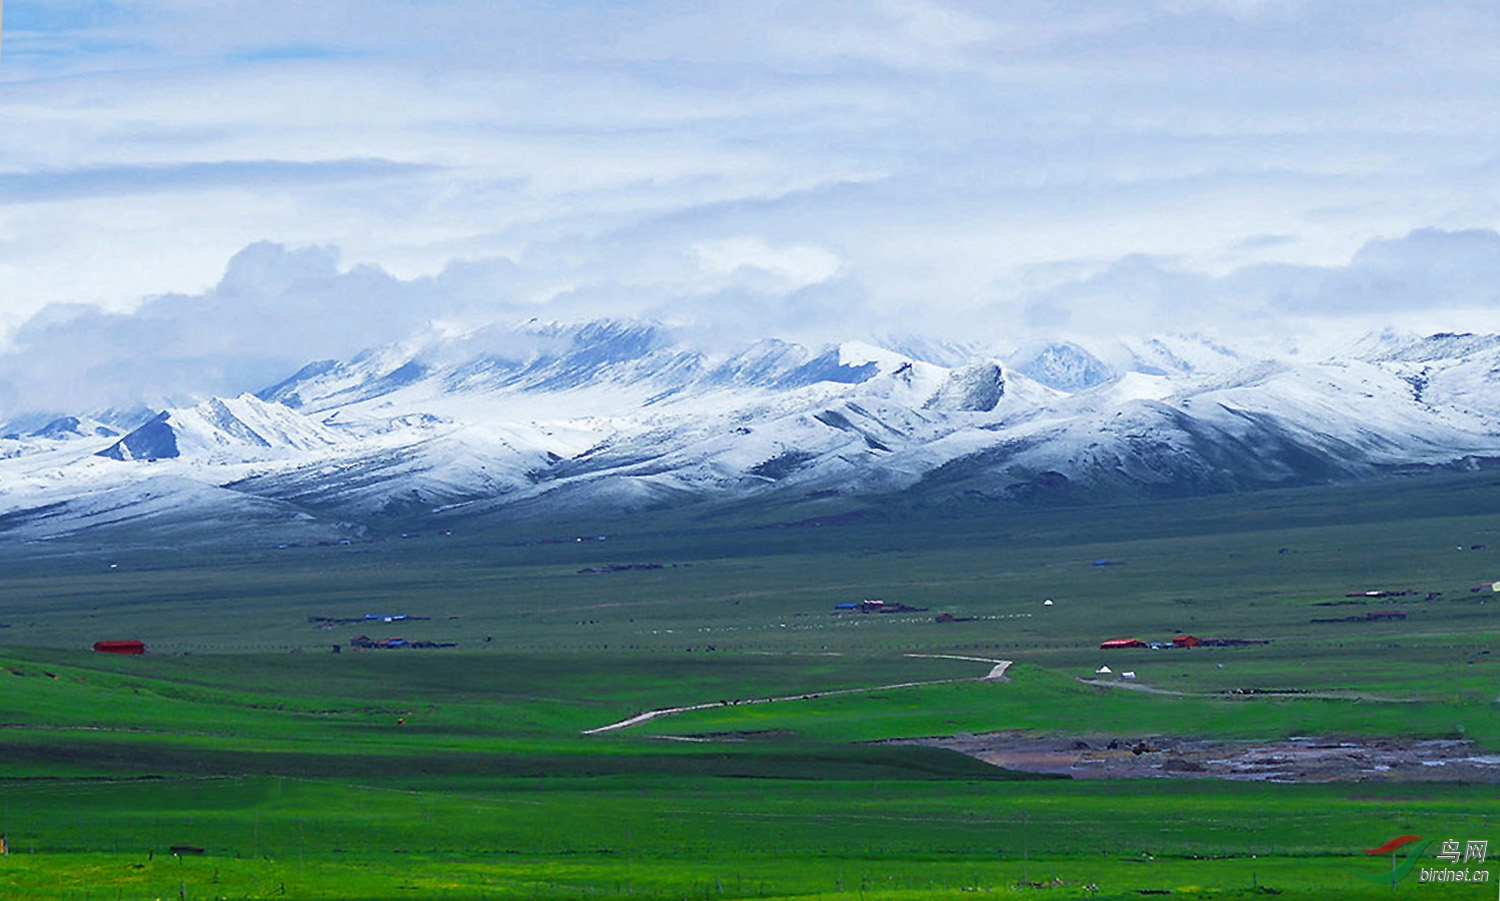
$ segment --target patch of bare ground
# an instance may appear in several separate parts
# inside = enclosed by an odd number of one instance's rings
[[[1385,703],[1416,703],[1420,699],[1381,696],[1353,690],[1321,690],[1244,688],[1226,689],[1215,693],[1182,691],[1159,688],[1133,681],[1077,678],[1076,682],[1100,688],[1127,690],[1150,694],[1183,697],[1211,697],[1228,695],[1241,696],[1257,696],[1282,695],[1313,699],[1358,700]]]
[[[1299,737],[1274,741],[1227,741],[1158,737],[1130,738],[1101,736],[1050,738],[1013,732],[895,741],[952,749],[1000,767],[1023,772],[1058,774],[1084,779],[1173,778],[1212,778],[1294,783],[1375,781],[1388,782],[1464,782],[1500,784],[1500,755],[1485,754],[1470,741],[1313,737]]]

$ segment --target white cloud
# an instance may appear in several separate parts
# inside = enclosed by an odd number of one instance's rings
[[[1219,276],[1174,266],[1170,262],[1141,255],[1123,259],[1098,272],[1056,284],[1025,299],[1022,303],[990,311],[994,318],[1022,316],[1039,331],[1099,338],[1173,328],[1221,335],[1230,340],[1302,337],[1304,343],[1332,344],[1391,325],[1422,331],[1500,330],[1500,234],[1493,230],[1446,231],[1423,228],[1401,237],[1370,240],[1344,264],[1325,266],[1252,263]]]
[[[1038,0],[807,0],[537,4],[515,0],[224,0],[11,0],[0,84],[0,346],[38,347],[63,333],[27,320],[50,304],[93,304],[104,331],[125,327],[121,315],[159,316],[164,291],[221,304],[223,262],[253,242],[340,247],[344,260],[379,265],[416,322],[437,318],[470,324],[517,310],[550,315],[651,314],[712,323],[716,331],[931,328],[998,335],[1029,328],[1158,328],[1177,319],[1234,324],[1258,310],[1319,312],[1336,325],[1364,315],[1480,317],[1490,307],[1475,285],[1411,263],[1375,287],[1381,238],[1419,255],[1451,252],[1400,236],[1430,228],[1448,235],[1499,228],[1500,8],[1461,0],[1352,3],[1269,0],[1083,0],[1063,6]],[[324,347],[293,320],[288,347]]]
[[[341,267],[334,248],[253,244],[235,255],[219,283],[202,294],[153,296],[133,312],[107,312],[90,305],[54,305],[18,329],[13,350],[0,356],[0,416],[35,409],[69,412],[183,400],[263,388],[313,359],[348,358],[363,349],[423,335],[463,339],[450,353],[535,349],[507,331],[510,324],[535,316],[572,320],[609,316],[651,318],[670,323],[706,349],[728,350],[765,335],[820,343],[902,333],[995,346],[1042,338],[1102,339],[1168,330],[1220,335],[1232,344],[1328,346],[1392,324],[1419,330],[1500,329],[1500,234],[1492,230],[1444,231],[1426,228],[1398,238],[1371,240],[1342,264],[1325,266],[1253,263],[1217,275],[1137,253],[1101,266],[1058,266],[1032,275],[1027,289],[995,303],[958,310],[950,306],[889,305],[830,251],[811,245],[777,245],[745,237],[683,245],[677,253],[624,263],[631,246],[599,249],[614,265],[572,267],[551,257],[541,263],[481,258],[451,265],[435,276],[403,280],[372,266]]]
[[[262,242],[238,252],[215,287],[199,295],[157,295],[130,312],[109,312],[90,305],[51,305],[14,332],[12,349],[0,359],[0,408],[12,413],[23,410],[84,410],[193,399],[212,393],[236,393],[263,387],[313,359],[351,355],[362,348],[403,339],[426,326],[434,310],[448,306],[440,286],[400,281],[373,267],[337,268],[337,252],[329,247],[292,250]]]
[[[795,290],[826,281],[838,272],[841,262],[838,256],[823,248],[805,244],[774,247],[759,237],[742,237],[695,244],[691,248],[703,271],[713,276],[731,276],[746,272],[761,272],[771,277],[774,287],[784,290]]]

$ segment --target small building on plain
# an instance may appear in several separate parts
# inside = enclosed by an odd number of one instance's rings
[[[1100,649],[1148,648],[1148,646],[1145,642],[1138,639],[1130,638],[1118,638],[1107,640],[1101,643]]]
[[[1172,646],[1175,648],[1189,648],[1199,646],[1200,641],[1197,637],[1190,635],[1177,635],[1172,640]]]
[[[139,640],[101,640],[94,643],[92,647],[95,652],[132,655],[145,654],[145,644]]]

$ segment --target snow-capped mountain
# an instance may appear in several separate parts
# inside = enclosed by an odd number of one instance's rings
[[[425,336],[339,361],[317,361],[260,392],[140,415],[127,425],[115,414],[57,416],[0,431],[0,533],[33,540],[98,528],[230,529],[247,525],[287,533],[370,528],[415,517],[554,516],[741,500],[916,493],[935,504],[956,496],[1002,503],[1194,494],[1359,479],[1402,468],[1453,466],[1500,455],[1500,336],[1373,336],[1329,360],[1263,359],[1193,337],[1165,336],[1093,350],[1064,342],[1028,350],[1010,361],[946,344],[929,354],[915,338],[882,346],[852,342],[818,349],[770,339],[713,355],[660,324],[605,321],[568,325],[535,322],[452,337]]]
[[[1070,342],[1047,344],[1014,365],[1016,370],[1045,385],[1064,391],[1076,391],[1091,388],[1107,382],[1114,374],[1109,366],[1078,345]]]
[[[232,399],[211,398],[191,408],[174,412],[162,411],[97,454],[120,461],[173,459],[185,455],[206,462],[230,463],[241,462],[264,455],[275,457],[278,451],[314,451],[337,443],[336,436],[319,422],[297,414],[284,406],[266,403],[253,396],[246,395]]]

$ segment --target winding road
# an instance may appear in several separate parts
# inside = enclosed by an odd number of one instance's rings
[[[607,725],[583,731],[584,736],[601,734],[625,729],[661,718],[686,712],[750,704],[778,703],[810,700],[827,697],[933,685],[1005,681],[1005,674],[1013,661],[950,655],[907,654],[906,657],[950,659],[988,663],[992,665],[990,672],[983,677],[907,682],[867,687],[836,689],[785,696],[726,700],[650,710]]]

